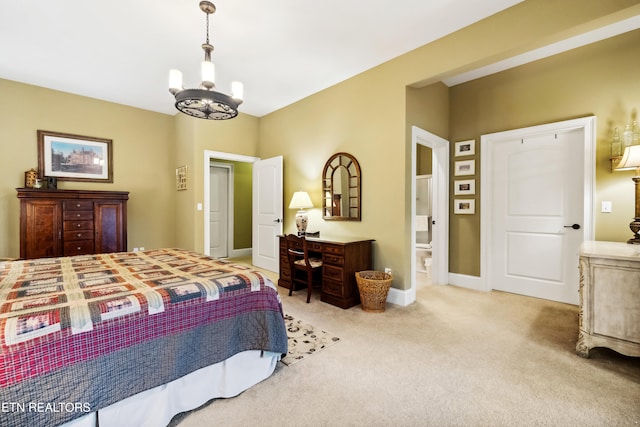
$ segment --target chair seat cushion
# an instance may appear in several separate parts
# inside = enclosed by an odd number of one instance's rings
[[[312,268],[317,268],[322,266],[322,260],[318,258],[309,258],[309,262]],[[306,266],[304,259],[300,259],[295,261],[295,264],[304,267]]]

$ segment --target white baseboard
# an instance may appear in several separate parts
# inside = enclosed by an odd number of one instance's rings
[[[415,301],[416,297],[415,290],[411,289],[406,290],[402,290],[394,288],[390,288],[387,298],[387,302],[401,306],[407,306]]]
[[[248,257],[252,256],[252,248],[245,248],[243,249],[234,249],[229,257],[231,258]]]
[[[453,273],[449,273],[449,284],[457,286],[475,290],[486,291],[483,286],[482,281],[480,277]]]

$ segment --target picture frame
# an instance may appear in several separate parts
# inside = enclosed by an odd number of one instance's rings
[[[475,214],[475,199],[454,199],[454,214]]]
[[[473,160],[455,161],[455,167],[454,172],[455,176],[475,175],[475,159],[471,159]]]
[[[454,180],[454,195],[475,195],[475,178],[470,180]]]
[[[181,166],[177,168],[176,169],[176,190],[179,191],[187,190],[187,166],[185,165],[186,166]]]
[[[37,130],[38,146],[38,157],[39,177],[43,179],[54,176],[58,181],[75,181],[113,183],[113,148],[111,139],[76,135],[74,134]]]
[[[456,157],[462,156],[466,156],[475,155],[475,140],[468,140],[464,141],[454,142],[455,151],[454,152]]]

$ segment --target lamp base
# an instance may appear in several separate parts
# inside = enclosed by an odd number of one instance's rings
[[[308,216],[306,212],[307,211],[301,210],[299,211],[298,211],[295,218],[297,230],[298,230],[298,236],[303,236],[306,234],[306,230],[308,222]]]
[[[635,217],[633,221],[629,224],[630,230],[634,233],[634,237],[628,240],[627,243],[630,244],[640,244],[640,217]]]

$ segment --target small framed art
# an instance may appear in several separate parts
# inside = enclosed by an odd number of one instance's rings
[[[471,175],[475,175],[475,159],[470,160],[458,161],[455,162],[455,168],[454,172],[455,176]]]
[[[182,190],[186,190],[187,188],[187,165],[176,168],[176,190],[180,191]]]
[[[469,156],[475,154],[475,140],[469,140],[465,141],[455,142],[454,146],[455,148],[455,157],[464,156]]]
[[[454,195],[475,195],[475,178],[470,180],[454,180]]]
[[[454,214],[475,214],[475,199],[454,199]]]

